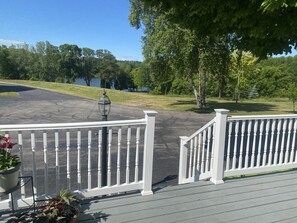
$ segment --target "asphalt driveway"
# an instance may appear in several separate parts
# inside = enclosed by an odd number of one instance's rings
[[[0,84],[0,89],[6,89],[19,92],[21,96],[15,97],[0,97],[1,106],[0,115],[0,124],[50,123],[74,122],[93,121],[97,121],[101,119],[98,110],[97,101],[52,92],[38,89],[14,85]],[[176,176],[178,173],[179,151],[179,136],[189,136],[214,117],[214,114],[198,114],[191,112],[181,112],[157,110],[156,122],[155,145],[154,161],[153,184],[176,184],[177,180],[170,180],[171,176]],[[142,108],[124,106],[120,105],[112,104],[111,112],[109,116],[109,120],[137,119],[145,117]],[[168,179],[169,181],[164,180],[162,179]]]

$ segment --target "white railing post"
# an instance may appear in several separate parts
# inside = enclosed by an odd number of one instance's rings
[[[213,170],[212,177],[210,180],[215,184],[219,184],[224,183],[223,179],[224,173],[224,152],[226,133],[227,119],[227,115],[229,111],[230,110],[222,109],[215,109],[216,115],[215,124],[216,122],[215,136],[214,153]]]
[[[157,113],[156,111],[144,111],[145,115],[146,125],[145,133],[144,146],[143,169],[143,186],[142,195],[149,195],[153,194],[152,189],[152,179],[153,163],[154,143],[155,123],[155,117]]]
[[[183,184],[186,178],[187,166],[187,154],[188,150],[186,146],[185,148],[185,140],[189,137],[183,136],[181,136],[180,139],[180,151],[179,166],[178,183],[179,184]]]

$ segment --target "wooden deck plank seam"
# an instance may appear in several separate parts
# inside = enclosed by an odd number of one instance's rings
[[[194,196],[190,194],[189,193],[186,197],[190,198],[189,199],[185,198],[182,200],[189,200],[186,202],[179,202],[181,201],[180,197],[172,197],[163,199],[164,202],[160,203],[162,204],[155,203],[157,202],[149,203],[150,205],[149,206],[141,203],[137,204],[133,204],[122,206],[124,205],[117,206],[113,206],[109,208],[108,209],[112,211],[114,209],[118,209],[122,207],[126,208],[130,205],[132,207],[136,205],[138,207],[144,206],[146,208],[144,209],[140,209],[138,208],[134,211],[142,211],[147,209],[151,206],[155,208],[171,206],[172,205],[163,205],[175,202],[178,200],[180,205],[185,204],[186,204],[190,202],[197,202],[197,201],[201,202],[205,201],[209,202],[212,200],[216,200],[221,197],[219,197],[215,195],[211,197],[202,198],[197,195]],[[296,190],[296,186],[297,185],[293,184],[291,185],[287,185],[279,187],[279,189],[286,189],[285,192],[280,192],[277,194],[273,191],[275,188],[266,189],[260,190],[256,190],[252,191],[248,190],[244,193],[240,192],[241,193],[220,194],[224,197],[230,196],[227,198],[237,197],[237,195],[241,195],[241,197],[245,197],[245,195],[248,195],[251,199],[252,197],[251,192],[259,193],[259,194],[263,196],[256,195],[253,196],[257,196],[259,198],[265,196],[263,197],[271,196],[268,194],[271,189],[271,194],[274,195],[279,195],[284,193],[293,192]],[[89,210],[89,212],[92,211],[96,210],[98,208]],[[292,188],[293,189],[289,190],[286,188],[289,188],[292,187]],[[103,209],[107,209],[106,207],[102,207]],[[131,213],[130,209],[128,213]],[[261,193],[264,192],[266,193]]]
[[[296,189],[297,181],[297,171],[290,171],[275,174],[256,176],[227,180],[225,184],[217,185],[213,185],[209,182],[200,182],[176,186],[168,187],[156,192],[155,195],[144,197],[138,196],[134,194],[128,197],[123,196],[121,199],[106,199],[93,202],[84,206],[88,208],[84,211],[81,221],[90,220],[94,220],[87,215],[95,214],[100,212],[110,214],[108,218],[107,222],[135,222],[139,223],[150,222],[191,222],[191,218],[195,220],[211,219],[215,222],[219,222],[217,217],[224,217],[229,220],[236,219],[233,221],[248,221],[254,218],[259,217],[267,216],[271,218],[274,214],[279,213],[278,219],[288,219],[279,215],[286,213],[291,214],[289,219],[294,217],[292,211],[297,210],[297,193]],[[263,209],[261,213],[257,210]]]
[[[185,216],[194,216],[193,218],[197,219],[200,218],[207,217],[220,214],[225,214],[227,210],[223,210],[218,207],[215,208],[215,211],[218,210],[222,210],[218,212],[210,212],[209,208],[207,214],[200,213],[198,213],[202,211],[196,207],[193,208],[182,211],[178,211],[176,214],[174,211],[169,213],[163,213],[158,215],[154,214],[153,216],[148,216],[141,218],[134,219],[128,218],[130,219],[125,221],[121,221],[122,223],[133,222],[137,222],[141,223],[142,221],[144,222],[154,222],[154,220],[152,221],[152,219],[158,218],[158,221],[163,222],[167,219],[163,219],[168,217],[177,219],[178,215],[179,216],[184,219]],[[263,203],[263,202],[257,205],[252,205],[251,207],[251,204],[247,205],[248,206],[238,208],[237,204],[235,208],[227,211],[230,213],[239,210],[250,208],[259,207],[263,207],[263,205],[267,205],[276,204],[278,205],[283,202],[294,201],[295,204],[297,198],[297,194],[296,193],[296,197],[289,199],[278,200],[274,202]],[[123,220],[123,216],[120,216],[122,217],[118,218]],[[177,222],[181,222],[180,218]],[[146,220],[151,219],[148,221]]]
[[[243,200],[236,201],[232,200],[229,202],[223,202],[220,204],[217,203],[213,205],[205,205],[202,207],[196,207],[192,210],[195,210],[197,208],[202,208],[204,209],[219,206],[230,204],[239,203],[245,203],[245,201],[254,200],[258,200],[260,199],[270,197],[266,195],[264,195],[261,197],[257,196],[256,198],[252,198]],[[137,211],[131,212],[131,209],[128,209],[130,210],[126,213],[118,213],[118,215],[129,214],[129,215],[133,215],[134,212],[136,213],[140,210]],[[285,193],[284,193],[276,195],[270,195],[273,197],[289,193],[291,192],[287,192]],[[169,205],[165,207],[163,207],[163,209],[171,206],[175,206],[175,204],[171,205]],[[188,204],[194,203],[194,204],[198,201],[194,201],[192,202],[188,202]],[[153,209],[157,209],[158,211],[158,208],[154,208],[149,210],[150,211],[153,211]],[[147,209],[145,209],[143,210],[148,211]],[[182,203],[180,203],[178,204],[182,205]],[[186,211],[190,210],[192,209],[188,209]],[[193,207],[192,205],[189,206]],[[115,213],[112,214],[115,215]],[[169,214],[171,214],[170,212]]]
[[[247,193],[256,192],[262,190],[266,191],[266,190],[278,188],[284,188],[290,186],[295,186],[297,183],[297,179],[288,179],[288,181],[294,181],[291,183],[286,183],[284,186],[283,182],[274,182],[281,185],[275,185],[267,184],[261,185],[264,187],[262,188],[256,187],[251,188],[246,186],[243,186],[240,188],[244,190],[242,191],[238,191],[236,192],[232,190],[235,188],[227,188],[224,190],[216,190],[204,191],[200,191],[194,194],[191,190],[186,193],[176,196],[174,197],[183,197],[187,196],[194,197],[200,196],[204,194],[206,193],[211,194],[213,193],[213,198],[218,198],[217,194],[223,194],[226,195],[224,196],[232,194],[233,195],[241,194],[240,195]],[[160,201],[174,199],[171,197],[165,197],[155,196],[156,199],[146,201],[142,201],[142,197],[138,197],[139,202],[131,202],[123,204],[126,206],[131,205],[141,204],[142,205],[146,203],[155,203]],[[103,204],[102,208],[118,208],[122,206],[121,204],[115,206],[114,204],[110,206],[106,206],[106,204]],[[209,200],[211,197],[210,198],[209,195],[205,198],[201,197],[198,199],[201,201],[205,200]],[[229,193],[225,192],[230,192],[230,194]]]
[[[286,222],[283,221],[289,221],[287,223],[292,223],[295,222],[293,223],[297,222],[297,214],[296,217],[289,218],[285,219],[282,220],[282,223],[286,223]],[[272,221],[274,222],[270,222],[273,223],[279,223],[279,221]],[[294,221],[291,220],[295,219],[294,220]]]
[[[230,220],[229,222],[236,222],[246,220],[251,220],[253,218],[257,218],[262,217],[263,219],[263,216],[270,214],[274,214],[277,212],[273,211],[271,211],[264,214],[265,215],[261,214],[258,214],[251,217],[239,218],[238,218],[234,220]],[[290,210],[296,210],[296,205],[295,207],[287,208],[283,210],[279,210],[278,212],[286,212]],[[297,217],[297,213],[295,212],[296,214],[295,213],[294,217]],[[285,218],[284,220],[286,220]]]
[[[199,188],[199,191],[201,191],[201,188],[207,188],[207,190],[216,190],[216,187],[209,187],[210,185],[215,186],[216,186],[211,183],[203,184],[206,182],[197,182],[195,183],[187,184],[165,188],[167,190],[165,191],[159,191],[154,194],[161,194],[159,195],[170,193],[173,191],[176,193],[179,191],[184,191],[187,189]],[[229,187],[229,184],[232,183],[232,189],[240,187],[245,187],[248,185],[244,184],[243,186],[244,180],[246,180],[250,181],[252,179],[249,177],[246,178],[242,178],[233,180],[228,180],[225,184],[219,185],[218,186],[220,186],[220,190],[225,186]],[[114,197],[116,198],[111,197],[106,199],[104,199],[105,203],[111,202],[112,204],[115,199],[119,202],[122,200],[126,205],[126,201],[127,197],[125,196],[120,197],[122,198]],[[268,182],[260,182],[262,184],[283,180],[284,179],[282,179],[276,180],[278,179],[272,179]],[[136,201],[140,197],[136,194],[128,198],[134,198]],[[296,173],[288,172],[284,173],[280,173],[282,178],[283,176],[281,175],[288,174],[295,174],[296,176]],[[253,185],[259,185],[258,181],[254,181]],[[150,196],[151,197],[147,197],[149,203],[151,199],[155,199]],[[265,176],[265,178],[270,178],[269,176]],[[144,201],[139,202],[143,204]],[[203,193],[205,192],[207,191],[203,191]]]

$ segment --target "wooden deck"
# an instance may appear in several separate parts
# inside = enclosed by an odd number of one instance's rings
[[[88,202],[84,202],[81,208],[80,222],[95,222],[118,223],[130,222],[141,223],[157,223],[186,222],[201,223],[206,222],[210,223],[215,222],[250,222],[254,223],[277,222],[297,222],[297,171],[291,171],[287,172],[277,173],[258,176],[227,180],[222,185],[214,185],[210,182],[201,181],[196,183],[174,186],[169,186],[156,191],[154,195],[146,196],[142,196],[138,194],[120,196],[109,198],[93,199]]]

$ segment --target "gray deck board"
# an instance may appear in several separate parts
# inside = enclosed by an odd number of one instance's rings
[[[183,222],[187,223],[194,222],[264,222],[297,222],[297,171],[290,171],[281,173],[227,180],[224,184],[214,185],[212,183],[200,181],[195,183],[168,187],[156,191],[154,195],[148,196],[142,196],[138,194],[110,198],[98,199],[94,199],[82,205],[82,212],[80,218],[80,222],[111,222],[115,223],[134,222],[141,223],[162,222],[160,223]],[[99,217],[103,215],[107,215],[105,220]]]

